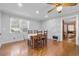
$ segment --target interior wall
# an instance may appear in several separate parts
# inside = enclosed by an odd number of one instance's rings
[[[77,37],[78,35],[77,41],[77,45],[79,45],[79,16],[76,16],[77,20],[78,18],[77,24],[78,22],[77,27],[78,25],[77,30],[78,28],[77,33]]]
[[[0,32],[1,34],[1,12],[0,14]],[[1,39],[1,35],[0,34],[0,39]],[[0,46],[1,48],[1,44],[0,42]]]
[[[1,32],[1,12],[0,14],[0,34]]]
[[[25,34],[26,40],[28,37],[27,33],[23,34],[25,33],[10,33],[10,15],[3,13],[1,13],[1,20],[0,18],[1,22],[0,21],[1,28],[0,29],[2,30],[0,30],[2,34],[0,40],[1,45],[2,44],[6,43],[11,42],[22,40],[23,40]],[[34,30],[38,30],[42,27],[40,27],[40,23],[38,21],[30,20],[28,21],[30,21],[29,28],[29,29]],[[18,16],[18,18],[19,18],[19,17]],[[26,20],[27,20],[27,19],[26,18]]]
[[[50,19],[46,21],[43,22],[42,27],[43,27],[42,30],[45,29],[43,30],[48,30],[48,39],[52,39],[52,36],[56,35],[57,36],[58,36],[59,41],[61,38],[61,19],[57,19],[59,18],[55,19]]]
[[[32,30],[40,30],[41,29],[41,25],[40,22],[31,20],[30,21],[29,29]]]

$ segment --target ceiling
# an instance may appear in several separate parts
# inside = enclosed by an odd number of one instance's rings
[[[47,11],[51,9],[55,7],[53,6],[52,6],[46,3],[23,3],[23,6],[21,7],[19,7],[17,3],[0,3],[0,11],[8,13],[13,14],[19,15],[27,18],[27,17],[35,20],[43,20],[53,18],[61,15],[56,12],[52,12],[48,14],[47,12],[49,12]],[[79,10],[79,3],[77,6],[69,7],[63,7],[63,14],[68,15],[66,14],[71,14],[73,12],[74,15],[74,12]],[[39,12],[39,14],[36,14],[37,9]],[[47,16],[48,16],[48,17],[47,18]]]

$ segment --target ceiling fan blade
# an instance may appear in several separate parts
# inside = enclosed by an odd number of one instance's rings
[[[62,3],[62,6],[76,6],[78,4],[76,3]]]
[[[58,7],[54,7],[54,8],[48,11],[48,13],[49,13],[56,9]]]
[[[67,6],[75,6],[79,3],[49,3],[47,4],[54,6],[52,5],[60,6],[58,5]]]
[[[57,6],[62,4],[60,3],[48,3],[48,4],[53,6],[53,5]]]

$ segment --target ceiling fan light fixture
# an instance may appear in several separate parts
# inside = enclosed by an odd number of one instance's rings
[[[63,7],[61,6],[63,5],[61,5],[57,7],[57,11],[61,11]]]

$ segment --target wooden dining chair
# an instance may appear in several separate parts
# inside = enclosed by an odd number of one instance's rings
[[[37,48],[42,47],[40,37],[38,38],[37,36],[33,36],[32,41],[32,48]]]
[[[34,36],[32,36],[32,48],[36,48],[37,46],[36,42],[37,38]]]
[[[34,48],[33,49],[38,47],[37,41],[37,37],[33,36],[31,36],[31,40],[28,40],[28,45],[30,48]]]
[[[29,40],[28,38],[28,47],[32,48],[32,43],[33,45],[32,41],[32,37],[31,35]]]
[[[43,44],[42,37],[42,31],[37,31],[37,36],[38,44],[38,48],[39,46],[43,48]]]
[[[45,35],[44,41],[45,46],[47,43],[47,31],[44,31],[44,37]]]
[[[37,34],[37,31],[39,30],[34,30],[34,34]]]
[[[32,30],[28,30],[28,34],[32,34],[34,32]]]
[[[44,36],[43,31],[40,31],[40,38],[42,43],[42,47],[44,47]]]

